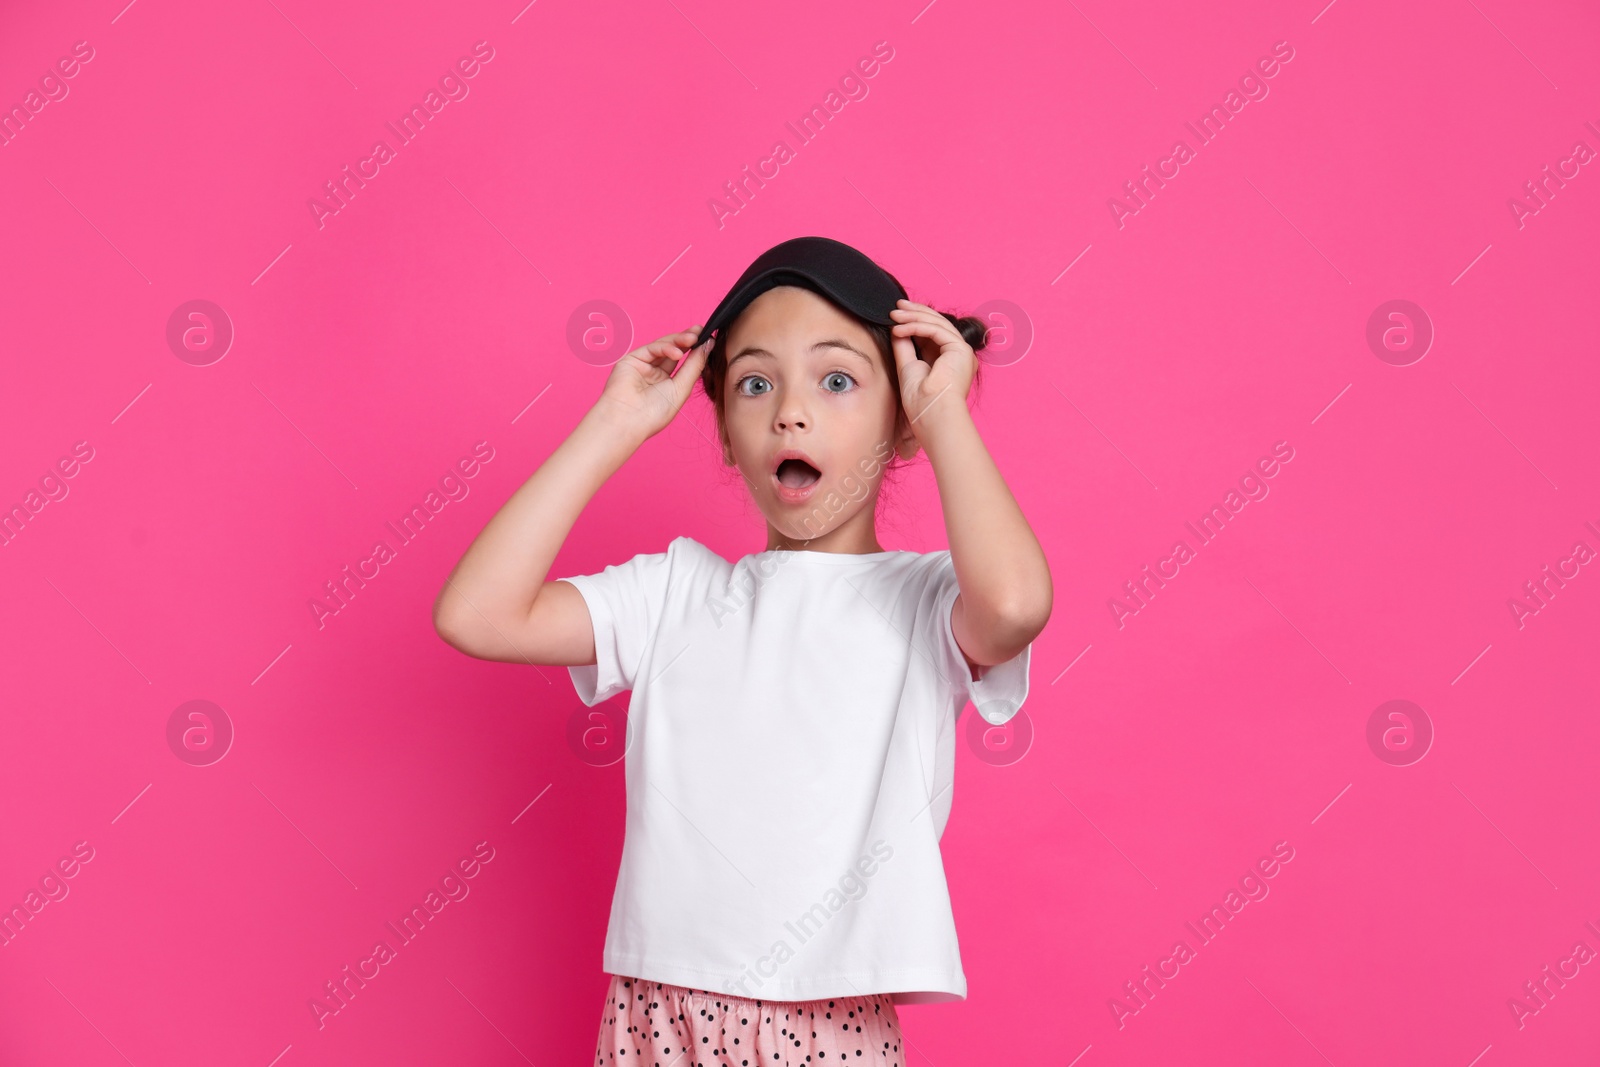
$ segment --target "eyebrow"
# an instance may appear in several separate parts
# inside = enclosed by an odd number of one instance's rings
[[[810,347],[812,352],[827,348],[840,348],[852,353],[871,366],[872,360],[849,342],[841,339],[834,338],[818,341]],[[746,346],[728,362],[727,368],[729,371],[738,360],[748,357],[762,357],[775,358],[771,351],[755,346]]]

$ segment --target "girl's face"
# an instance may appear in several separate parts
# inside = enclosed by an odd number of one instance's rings
[[[768,542],[810,541],[825,534],[854,551],[876,548],[872,514],[884,470],[904,436],[899,399],[874,338],[864,326],[817,293],[799,286],[778,286],[756,297],[730,327],[726,343],[727,365],[721,392],[729,458],[740,470],[771,529]]]

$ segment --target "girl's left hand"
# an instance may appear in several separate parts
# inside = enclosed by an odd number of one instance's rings
[[[896,321],[892,329],[892,343],[897,365],[902,404],[913,432],[918,432],[923,416],[935,402],[964,405],[976,371],[976,354],[948,318],[925,304],[901,299],[890,313]],[[919,357],[919,347],[925,354]]]

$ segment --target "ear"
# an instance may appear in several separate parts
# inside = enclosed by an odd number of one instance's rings
[[[920,451],[920,444],[902,408],[897,414],[895,426],[895,452],[903,460],[909,460],[915,457]]]
[[[731,450],[731,443],[725,429],[719,419],[718,423],[719,435],[721,442],[723,459],[724,465],[731,468],[737,465]]]

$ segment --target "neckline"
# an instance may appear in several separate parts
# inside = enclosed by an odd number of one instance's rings
[[[751,554],[751,558],[775,556],[779,553],[786,553],[790,559],[798,557],[810,562],[834,564],[846,564],[858,562],[872,562],[906,554],[907,550],[888,550],[871,553],[841,553],[810,550],[794,550],[771,549],[758,553]]]

